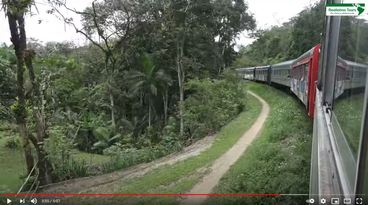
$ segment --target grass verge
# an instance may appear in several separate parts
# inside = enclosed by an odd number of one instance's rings
[[[9,138],[5,137],[6,133],[0,130],[0,193],[13,193],[18,191],[23,182],[22,175],[25,175],[26,170],[24,165],[25,163],[24,159],[23,154],[19,149],[10,149],[5,146]]]
[[[221,180],[213,192],[218,193],[286,193],[294,194],[309,193],[309,182],[310,160],[312,133],[312,121],[307,117],[305,109],[298,101],[289,94],[265,85],[253,83],[249,83],[248,88],[260,96],[268,102],[271,108],[271,111],[261,135],[257,138],[236,163],[231,168]],[[225,198],[217,197],[209,199],[206,203],[211,205],[218,204],[224,205],[229,204],[304,204],[306,199],[304,196],[300,197],[296,196],[283,196],[281,197],[241,197]]]
[[[20,137],[16,134],[15,134],[7,129],[0,129],[0,193],[16,193],[19,189],[23,183],[24,178],[26,174],[24,155],[19,140],[17,140],[17,147],[11,149],[6,147],[6,145],[11,138],[15,138],[17,139]],[[72,150],[72,157],[77,161],[81,163],[84,162],[90,167],[95,166],[101,166],[112,158],[108,156],[81,152],[77,150]]]
[[[105,155],[97,154],[82,152],[76,149],[74,149],[73,151],[72,149],[71,155],[75,160],[81,163],[84,162],[86,162],[88,166],[100,166],[109,161],[110,159],[111,161],[111,157]]]

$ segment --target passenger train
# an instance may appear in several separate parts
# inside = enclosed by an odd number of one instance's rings
[[[314,122],[311,162],[310,189],[309,197],[317,202],[314,204],[331,204],[333,198],[339,198],[342,205],[345,199],[352,198],[352,204],[363,204],[364,196],[368,196],[368,154],[367,150],[368,142],[368,89],[364,89],[368,86],[368,79],[367,75],[368,65],[364,63],[351,61],[339,56],[339,38],[335,36],[341,29],[336,22],[336,17],[328,17],[326,32],[321,44],[315,46],[298,58],[276,64],[261,66],[242,68],[237,69],[237,73],[244,79],[261,82],[271,85],[281,86],[290,90],[305,106],[307,114]],[[368,203],[367,197],[364,203]]]
[[[265,66],[242,68],[236,70],[241,75],[243,79],[258,81],[266,83],[270,85],[275,84],[287,87],[293,92],[306,107],[308,115],[313,119],[314,113],[314,108],[316,92],[316,86],[318,78],[319,57],[320,51],[320,45],[318,44],[310,50],[297,59],[290,60],[276,64]],[[339,57],[337,61],[336,72],[336,86],[334,94],[336,99],[343,94],[343,93],[353,89],[365,88],[365,78],[367,71],[367,65],[357,63],[346,60]]]

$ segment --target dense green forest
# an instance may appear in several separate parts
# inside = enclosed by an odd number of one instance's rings
[[[285,23],[281,26],[275,26],[269,29],[264,30],[260,30],[254,33],[256,40],[251,45],[241,48],[239,57],[234,64],[234,67],[242,67],[272,64],[296,58],[316,45],[321,42],[325,18],[324,8],[325,10],[325,1],[321,1],[301,11],[297,16],[293,17],[290,21]]]
[[[2,148],[22,150],[25,156],[26,173],[16,173],[26,176],[35,165],[38,169],[40,185],[78,177],[104,173],[154,159],[179,150],[197,139],[217,131],[246,108],[245,93],[236,75],[228,69],[237,56],[234,50],[234,40],[241,31],[255,29],[255,21],[243,0],[158,0],[154,1],[138,0],[117,1],[109,0],[94,2],[85,11],[77,11],[68,7],[64,1],[54,0],[49,2],[49,14],[57,16],[87,39],[89,43],[83,46],[77,46],[70,42],[59,43],[53,42],[42,43],[38,40],[26,38],[25,15],[38,3],[30,0],[5,0],[1,5],[9,23],[12,45],[0,45],[0,136]],[[79,28],[73,19],[62,12],[63,9],[81,16],[83,26]],[[89,157],[93,163],[88,162]]]
[[[280,26],[275,26],[269,29],[256,31],[252,34],[257,38],[252,44],[241,48],[237,58],[232,67],[242,67],[264,65],[277,63],[288,60],[294,59],[306,52],[319,43],[323,42],[324,38],[325,11],[325,1],[321,1],[303,10],[289,21]],[[367,50],[366,44],[368,43],[368,39],[362,34],[368,31],[367,25],[364,19],[349,17],[343,17],[341,21],[339,52],[339,56],[346,60],[361,62],[367,62],[365,54]],[[355,45],[350,42],[359,42],[361,43]]]

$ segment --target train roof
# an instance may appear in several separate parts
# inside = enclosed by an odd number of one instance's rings
[[[344,61],[346,62],[348,66],[353,67],[361,67],[367,69],[368,69],[368,65],[367,64],[363,64],[359,63],[346,60]]]
[[[291,60],[290,60],[282,62],[275,64],[272,65],[273,68],[289,66],[297,59],[293,59]]]
[[[368,69],[368,65],[366,64],[359,63],[347,60],[344,59],[339,56],[338,57],[337,65],[339,65],[343,67],[346,67],[347,66],[351,68],[361,68]]]
[[[265,65],[267,66],[260,66],[250,67],[242,68],[234,69],[239,72],[244,71],[246,71],[256,69],[267,69],[271,66],[269,65]]]
[[[244,71],[252,70],[256,67],[245,67],[247,68],[242,68],[234,69],[239,72]]]
[[[258,66],[254,68],[256,69],[267,69],[271,66],[269,65],[265,65],[267,66]]]
[[[293,63],[293,66],[297,66],[301,64],[304,64],[307,59],[311,58],[312,54],[313,55],[316,48],[319,47],[320,44],[317,44],[317,45],[313,47],[309,50],[296,59]]]

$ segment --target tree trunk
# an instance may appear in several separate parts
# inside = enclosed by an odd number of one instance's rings
[[[151,125],[151,109],[150,102],[148,106],[149,110],[149,121],[148,119],[149,124],[148,126],[150,129]]]
[[[165,125],[167,124],[168,110],[168,89],[165,89],[165,93],[163,95],[164,111],[164,119]]]
[[[21,138],[23,150],[24,152],[26,164],[27,170],[27,174],[29,174],[32,170],[34,166],[34,159],[32,155],[32,151],[29,140],[28,139],[28,133],[27,128],[25,123],[18,123],[18,127]]]
[[[26,165],[28,173],[28,175],[34,166],[34,162],[29,141],[28,130],[26,123],[26,116],[27,118],[26,107],[24,85],[24,74],[25,70],[24,65],[24,53],[26,49],[26,35],[24,27],[24,13],[14,13],[8,8],[7,13],[8,20],[11,36],[11,40],[14,46],[15,53],[17,58],[17,95],[18,99],[17,101],[17,105],[14,111],[15,112],[16,122],[18,126],[20,135],[22,139],[24,152],[26,161]],[[17,1],[8,1],[8,7],[12,7],[18,3]]]
[[[38,164],[39,172],[39,180],[41,185],[44,185],[52,183],[51,168],[52,167],[51,164],[47,158],[47,154],[45,150],[44,149],[43,144],[39,144],[37,151],[37,154],[39,158]]]
[[[222,50],[222,57],[223,61],[222,70],[225,70],[226,68],[226,61],[225,54],[226,44],[225,42]],[[220,66],[219,73],[220,75],[221,72],[221,68]]]
[[[111,120],[111,124],[114,130],[116,126],[115,115],[115,103],[113,94],[112,90],[112,86],[113,72],[114,62],[110,62],[112,63],[111,65],[112,67],[113,68],[109,69],[109,62],[112,60],[111,57],[110,53],[106,51],[104,51],[105,53],[105,70],[108,74],[108,88],[110,104]]]
[[[44,139],[49,137],[47,135],[47,130],[46,117],[44,111],[44,98],[43,91],[40,90],[40,85],[36,78],[34,71],[33,64],[33,59],[36,52],[27,50],[24,54],[25,64],[28,70],[30,79],[32,85],[31,106],[32,104],[33,117],[36,123],[36,132],[37,136],[36,139],[31,138],[35,148],[36,148],[38,158],[39,180],[41,185],[44,185],[52,183],[51,173],[52,169],[51,164],[47,158],[47,153],[44,148]]]
[[[184,73],[183,64],[182,62],[184,53],[183,52],[183,42],[180,40],[178,40],[177,45],[177,65],[178,81],[180,98],[179,103],[179,107],[180,125],[180,136],[183,136],[184,132],[184,116],[183,118],[184,112]]]
[[[44,185],[52,183],[52,178],[51,176],[52,168],[51,164],[47,158],[47,154],[43,147],[44,145],[42,141],[41,143],[32,135],[30,135],[30,139],[34,145],[35,146],[38,158],[38,162],[39,178],[40,185]]]
[[[109,90],[110,88],[109,96],[110,100],[111,116],[112,127],[115,128],[116,126],[115,115],[114,108],[115,110],[114,97],[112,93],[110,87]]]

